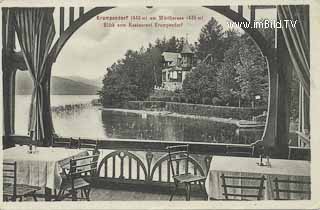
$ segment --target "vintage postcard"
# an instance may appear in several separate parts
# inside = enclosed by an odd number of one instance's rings
[[[1,198],[0,209],[229,209],[319,209],[319,157],[318,104],[320,100],[319,61],[320,4],[315,1],[205,1],[134,1],[109,2],[95,1],[26,1],[4,1],[0,2],[1,22],[2,131]]]

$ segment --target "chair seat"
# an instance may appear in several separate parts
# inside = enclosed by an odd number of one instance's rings
[[[16,195],[18,196],[22,196],[32,194],[41,189],[40,187],[33,186],[21,184],[17,184],[16,191]],[[3,185],[3,195],[8,196],[13,196],[13,184],[5,183]]]
[[[203,181],[207,178],[205,176],[190,174],[180,174],[182,175],[177,175],[173,177],[175,179],[181,183],[186,183],[198,181]]]
[[[78,178],[74,180],[74,188],[75,190],[83,188],[91,186],[90,185],[90,183],[86,181],[82,178]],[[72,190],[72,185],[71,181],[67,180],[69,181],[67,181],[61,185],[63,189],[68,191]]]

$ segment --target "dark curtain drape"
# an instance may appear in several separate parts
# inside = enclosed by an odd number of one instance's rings
[[[15,29],[24,58],[26,64],[34,84],[30,108],[28,131],[32,139],[43,145],[47,145],[51,143],[52,134],[54,133],[50,108],[50,95],[49,91],[50,87],[50,79],[52,63],[49,57],[49,52],[52,45],[55,34],[53,15],[54,8],[13,8]]]
[[[309,29],[309,5],[282,5],[277,7],[279,19],[282,21],[283,26],[282,31],[286,44],[294,69],[304,89],[307,96],[310,96],[310,52]],[[290,23],[286,25],[287,27],[284,25],[287,20],[293,21],[293,24],[296,20],[296,25],[294,26]]]
[[[310,42],[309,9],[309,5],[282,5],[277,7],[278,15],[283,24],[285,20],[296,21],[295,27],[291,24],[283,25],[282,31],[294,70],[299,79],[302,89],[299,94],[299,131],[304,133],[309,132],[310,128],[309,104],[310,98]]]

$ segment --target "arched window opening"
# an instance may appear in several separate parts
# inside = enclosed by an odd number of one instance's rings
[[[103,110],[97,110],[100,118],[95,117],[101,124],[91,123],[96,127],[91,129],[82,129],[85,123],[75,115],[89,117],[80,110],[67,117],[61,105],[53,108],[53,118],[57,134],[63,136],[102,138],[184,141],[219,143],[251,144],[262,137],[267,113],[268,93],[268,72],[267,65],[259,49],[251,38],[238,28],[229,29],[227,23],[232,21],[205,8],[199,8],[203,20],[196,31],[190,26],[183,30],[173,29],[174,34],[164,34],[160,32],[147,33],[140,29],[132,29],[133,34],[139,36],[143,34],[142,40],[134,42],[126,38],[130,33],[121,34],[123,43],[117,41],[123,29],[109,28],[102,30],[100,21],[93,19],[76,32],[62,51],[53,67],[51,88],[54,93],[56,87],[61,88],[55,80],[59,77],[63,79],[78,80],[74,76],[87,77],[90,72],[96,72],[96,77],[105,78],[101,95],[101,101],[104,106]],[[205,39],[210,37],[210,32],[201,34],[201,30],[205,30],[205,25],[217,27],[221,36],[219,41],[224,47],[212,45],[210,49],[204,49]],[[199,76],[209,77],[199,97],[191,80],[197,80]],[[84,55],[84,51],[89,49],[97,53],[93,53],[94,59],[87,55],[87,62],[70,62]],[[124,8],[117,8],[99,15],[100,17],[117,15],[121,13]],[[118,69],[127,65],[132,74],[128,74]],[[100,62],[108,50],[109,66],[106,61]],[[52,92],[51,100],[53,107],[57,96]],[[168,110],[154,101],[160,98],[162,102]],[[137,9],[140,13],[145,12],[151,15],[148,9]],[[135,62],[142,63],[141,67],[134,69]],[[72,125],[77,131],[81,129],[84,133],[71,131]],[[213,121],[211,117],[218,117],[222,122]],[[268,36],[273,37],[272,32],[265,32]],[[89,64],[95,59],[99,64]],[[169,7],[160,9],[170,11]],[[128,66],[129,58],[133,62]],[[68,100],[74,97],[69,94]],[[136,80],[137,84],[133,84],[132,80]],[[125,88],[129,83],[133,86]],[[132,10],[132,16],[137,11]],[[94,30],[97,35],[91,35]],[[150,70],[142,72],[143,68]],[[215,75],[210,75],[212,69]],[[149,83],[142,87],[142,83]],[[73,91],[66,87],[66,91]],[[182,114],[179,110],[186,110]],[[100,131],[93,132],[94,128]],[[114,84],[110,79],[114,78]],[[201,109],[205,110],[201,115]],[[73,59],[68,59],[72,55]],[[189,110],[194,107],[194,111]]]

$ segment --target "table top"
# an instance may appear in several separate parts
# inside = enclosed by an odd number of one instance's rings
[[[304,176],[310,176],[310,161],[296,160],[274,159],[270,159],[271,167],[263,166],[259,166],[260,158],[241,157],[221,156],[214,156],[211,162],[210,171],[226,171],[235,172],[258,173],[264,174],[281,175]],[[266,161],[264,158],[264,162]]]
[[[36,161],[55,162],[70,158],[78,155],[84,152],[86,152],[86,150],[75,149],[71,149],[54,147],[37,147],[37,152],[32,154],[28,153],[28,148],[30,147],[23,145],[25,146],[18,146],[6,149],[3,152],[3,158],[4,160],[25,161]]]

